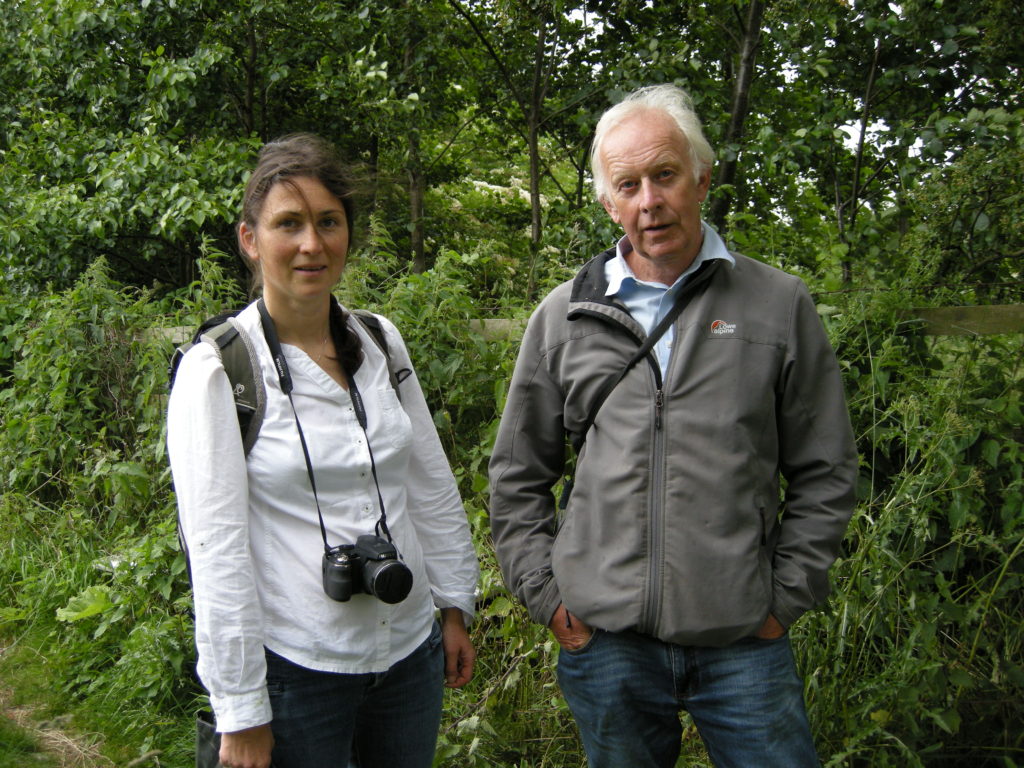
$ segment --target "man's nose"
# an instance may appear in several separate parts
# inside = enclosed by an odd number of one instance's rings
[[[656,210],[661,207],[663,201],[660,188],[650,179],[642,179],[640,189],[640,205],[644,211],[649,211]]]

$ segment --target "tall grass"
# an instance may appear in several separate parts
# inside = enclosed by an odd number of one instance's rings
[[[1024,766],[1024,603],[1024,506],[1021,336],[926,340],[900,317],[910,298],[892,295],[838,301],[825,318],[843,366],[862,461],[859,505],[833,573],[834,593],[824,610],[805,616],[792,630],[819,750],[828,767]],[[175,538],[174,505],[164,458],[162,428],[168,342],[147,331],[155,325],[190,325],[242,297],[207,287],[226,285],[214,260],[204,261],[205,279],[171,303],[113,285],[99,263],[71,290],[25,303],[0,300],[0,321],[12,342],[0,345],[0,536],[5,552],[0,561],[0,675],[38,683],[33,693],[107,737],[109,751],[128,761],[156,749],[164,766],[188,766],[191,718],[203,695],[192,678],[193,652],[188,590]],[[345,289],[349,303],[380,309],[402,328],[462,488],[483,572],[473,637],[480,653],[477,677],[466,689],[448,692],[437,765],[565,768],[585,764],[574,726],[553,678],[557,649],[545,629],[533,625],[502,585],[490,546],[486,505],[486,465],[516,348],[515,340],[484,341],[465,321],[479,316],[478,292],[517,282],[496,256],[445,254],[435,272],[404,277],[382,249],[373,260],[355,261]],[[683,766],[708,765],[695,730],[685,729]],[[565,270],[556,265],[540,281],[554,282]],[[518,295],[512,314],[527,311]]]

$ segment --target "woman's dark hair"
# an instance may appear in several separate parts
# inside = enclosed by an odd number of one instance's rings
[[[325,188],[342,202],[350,235],[353,231],[354,209],[352,200],[354,189],[346,168],[335,146],[321,137],[308,133],[295,133],[280,138],[266,144],[260,151],[257,164],[248,180],[243,197],[241,219],[248,227],[255,228],[267,196],[274,185],[279,182],[301,177],[314,178],[321,182]]]

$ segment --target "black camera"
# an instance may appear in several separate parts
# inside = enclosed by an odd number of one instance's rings
[[[403,601],[411,590],[413,578],[410,569],[398,559],[398,551],[392,543],[376,535],[367,534],[359,537],[355,545],[345,544],[336,546],[324,553],[322,564],[323,589],[331,599],[342,602],[348,601],[352,594],[365,593],[376,597],[385,603],[394,604]]]

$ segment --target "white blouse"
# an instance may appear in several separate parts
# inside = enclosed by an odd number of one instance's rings
[[[401,402],[391,387],[384,355],[362,327],[350,319],[349,327],[360,335],[364,359],[355,377],[367,413],[367,427],[390,532],[413,577],[412,591],[404,601],[391,606],[372,596],[358,593],[345,603],[328,598],[322,588],[321,564],[324,548],[316,508],[292,410],[281,389],[254,303],[237,315],[257,351],[267,395],[266,414],[252,452],[245,458],[229,381],[215,349],[199,343],[182,358],[168,406],[168,448],[182,528],[189,548],[193,584],[199,676],[209,691],[219,731],[234,731],[270,722],[271,712],[265,684],[264,647],[308,669],[347,673],[381,672],[408,655],[428,636],[435,607],[455,607],[472,616],[478,567],[462,502],[415,374],[400,383]],[[294,385],[292,396],[305,435],[330,546],[355,542],[359,535],[373,532],[380,513],[366,437],[356,418],[350,395],[298,347],[282,344]],[[407,350],[395,326],[381,317],[394,367],[412,369]]]

